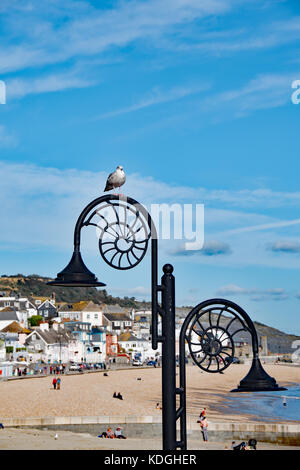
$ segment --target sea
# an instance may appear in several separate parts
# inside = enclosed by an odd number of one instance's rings
[[[300,384],[289,386],[288,390],[282,391],[269,392],[233,393],[227,396],[227,400],[226,407],[229,407],[233,413],[240,414],[247,414],[252,415],[254,421],[279,422],[300,421]]]

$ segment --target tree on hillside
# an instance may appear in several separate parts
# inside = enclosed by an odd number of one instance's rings
[[[28,321],[32,327],[35,326],[39,326],[42,321],[43,321],[43,317],[40,315],[34,315],[28,319]]]

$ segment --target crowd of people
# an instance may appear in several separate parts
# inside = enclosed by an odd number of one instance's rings
[[[57,365],[53,366],[51,364],[49,370],[50,374],[50,375],[57,374],[63,374],[65,373],[66,365],[64,364],[59,364],[61,365]]]

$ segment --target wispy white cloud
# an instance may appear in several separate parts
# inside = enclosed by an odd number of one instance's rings
[[[255,27],[246,24],[241,28],[222,30],[206,32],[195,35],[191,37],[189,42],[184,42],[172,41],[172,46],[178,50],[187,51],[191,51],[195,50],[213,54],[218,56],[226,54],[268,49],[298,41],[300,37],[300,16],[293,17],[278,21],[273,21],[264,15],[255,23]],[[268,6],[274,6],[274,1],[273,4]]]
[[[239,296],[244,295],[249,296],[251,300],[258,301],[271,300],[276,301],[285,300],[288,298],[288,294],[286,293],[285,289],[281,288],[266,289],[254,288],[246,288],[233,284],[231,285],[227,285],[222,287],[217,290],[217,295],[232,296]]]
[[[122,296],[123,297],[124,295],[128,296],[132,296],[139,299],[150,298],[151,292],[150,288],[147,288],[143,286],[133,286],[135,287],[122,288],[116,287],[110,288],[110,292],[114,295]]]
[[[187,97],[193,95],[197,94],[206,90],[209,88],[209,85],[195,86],[191,86],[188,85],[184,86],[180,86],[174,87],[168,90],[164,91],[158,88],[153,89],[148,95],[148,96],[138,101],[138,102],[127,107],[121,108],[110,112],[104,113],[94,118],[95,120],[109,118],[133,112],[156,105],[170,102],[179,100]]]
[[[215,14],[226,14],[236,2],[232,0],[168,0],[163,1],[153,0],[142,2],[136,0],[116,2],[111,8],[104,9],[88,2],[64,1],[64,6],[56,0],[51,2],[33,0],[26,5],[31,4],[31,8],[21,9],[14,1],[10,9],[2,5],[6,15],[2,17],[6,27],[6,35],[7,41],[0,49],[0,69],[2,73],[29,67],[39,67],[43,65],[63,62],[71,58],[97,55],[113,48],[122,48],[138,40],[151,41],[172,32],[172,27],[183,24]],[[9,40],[15,36],[17,30],[23,40],[13,46],[9,45]]]
[[[293,268],[299,268],[300,261],[298,256],[285,258],[284,253],[276,255],[266,248],[267,243],[282,236],[280,231],[292,221],[283,221],[267,215],[264,211],[268,202],[271,207],[290,202],[291,196],[287,193],[280,193],[280,197],[271,191],[253,196],[251,191],[216,191],[207,189],[175,186],[138,175],[127,174],[126,193],[144,204],[151,211],[151,203],[203,203],[207,206],[205,210],[205,241],[204,250],[199,254],[207,256],[188,256],[189,263],[228,265],[263,265]],[[15,249],[45,247],[68,251],[73,236],[74,224],[80,212],[85,205],[103,192],[107,174],[103,172],[97,172],[37,167],[33,165],[0,162],[1,183],[0,202],[0,219],[10,223],[4,223],[0,232],[0,242],[2,247],[9,246]],[[161,250],[170,258],[179,259],[174,252],[178,251],[178,240],[165,241],[161,240]],[[85,247],[94,253],[97,249],[96,233],[90,229]],[[253,212],[254,208],[263,210],[263,214]]]
[[[291,84],[294,79],[300,75],[296,70],[292,72],[281,74],[266,74],[257,76],[241,87],[225,91],[212,96],[208,96],[202,103],[202,109],[206,111],[214,111],[217,109],[226,111],[231,110],[231,114],[236,117],[242,117],[247,115],[254,110],[273,108],[283,106],[291,102]]]
[[[83,88],[91,86],[95,84],[95,81],[74,75],[74,73],[67,72],[63,73],[52,74],[37,78],[25,79],[14,78],[7,81],[7,101],[18,98],[22,98],[28,95],[60,91],[70,89]]]
[[[300,253],[300,243],[299,241],[291,240],[286,240],[284,241],[277,241],[269,245],[268,244],[268,249],[276,253],[290,253],[294,254],[296,253]]]
[[[231,249],[228,243],[223,242],[216,240],[209,240],[204,243],[203,248],[194,250],[187,250],[184,245],[178,247],[169,253],[178,256],[185,257],[196,256],[198,255],[211,257],[213,256],[226,255],[231,253]]]
[[[229,230],[225,232],[222,234],[226,233],[228,235],[243,233],[250,232],[260,231],[265,230],[269,230],[277,228],[288,227],[300,224],[300,219],[295,219],[291,220],[283,220],[275,222],[273,222],[265,224],[254,225],[246,227],[242,227],[231,230]]]

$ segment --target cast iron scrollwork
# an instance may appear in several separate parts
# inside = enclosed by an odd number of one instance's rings
[[[206,372],[217,373],[221,372],[229,366],[234,360],[235,348],[235,335],[242,332],[250,333],[248,326],[233,307],[227,304],[212,304],[203,309],[195,312],[190,321],[186,331],[186,338],[191,356],[196,365],[197,365]]]
[[[92,213],[83,225],[94,225],[97,229],[97,235],[99,239],[99,251],[104,261],[110,266],[116,269],[125,270],[133,268],[139,264],[146,254],[151,233],[148,223],[138,205],[133,205],[126,199],[116,200],[103,201]],[[95,217],[99,218],[94,222]]]

